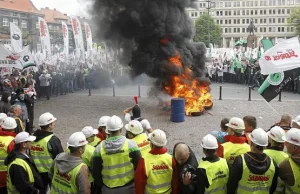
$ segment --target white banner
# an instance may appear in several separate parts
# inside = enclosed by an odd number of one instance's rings
[[[48,27],[46,21],[42,18],[39,17],[40,36],[41,38],[42,51],[44,55],[46,60],[51,56],[51,50],[50,37]]]
[[[10,28],[11,44],[13,52],[21,52],[23,48],[22,36],[22,32],[18,26],[11,22],[10,23]]]
[[[12,73],[12,67],[2,67],[1,70],[1,76],[7,75],[11,75]]]
[[[19,53],[20,57],[18,61],[17,60],[17,64],[19,61],[21,65],[22,65],[23,69],[33,66],[36,66],[34,59],[34,57],[30,51],[29,48],[29,46],[25,46],[27,47],[24,47],[23,51]]]
[[[64,44],[63,57],[67,60],[68,60],[69,52],[69,36],[68,27],[66,23],[64,22],[62,22],[62,28],[63,36]]]
[[[271,74],[285,71],[300,67],[300,44],[297,36],[283,41],[277,44],[271,48],[266,51],[261,57],[259,61],[259,64],[261,68],[261,73],[265,75],[267,74]]]
[[[74,37],[76,47],[76,51],[77,51],[76,55],[79,56],[79,61],[84,63],[85,61],[85,52],[83,38],[81,24],[77,17],[71,17],[72,26]]]

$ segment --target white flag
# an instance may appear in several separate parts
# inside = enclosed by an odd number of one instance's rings
[[[64,46],[63,54],[66,60],[68,60],[69,52],[69,36],[68,27],[66,23],[64,22],[62,22],[62,30],[63,34]]]
[[[261,68],[261,73],[265,75],[267,74],[271,74],[285,71],[300,67],[300,44],[297,36],[283,41],[277,44],[271,48],[264,52],[259,61],[259,64]]]
[[[27,47],[24,47],[23,51],[22,51],[19,53],[20,57],[16,62],[21,64],[23,68],[24,69],[29,67],[36,66],[34,59],[34,57],[30,51],[29,48],[29,46],[25,46]]]
[[[84,22],[85,31],[87,46],[87,59],[88,67],[91,68],[92,68],[93,64],[93,48],[92,37],[92,33],[90,27],[88,23]]]
[[[22,32],[18,26],[11,22],[10,23],[10,28],[11,44],[13,52],[21,52],[23,49],[22,36]]]
[[[46,21],[42,18],[39,17],[40,36],[41,38],[42,51],[44,55],[46,60],[51,56],[51,50],[50,37],[48,27]]]
[[[74,38],[76,47],[76,51],[77,51],[76,55],[79,56],[79,61],[84,62],[85,62],[85,52],[83,38],[82,30],[80,21],[75,17],[71,17],[73,33],[74,34]]]

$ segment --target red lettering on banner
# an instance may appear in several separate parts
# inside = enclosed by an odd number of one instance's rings
[[[66,173],[63,174],[58,171],[57,170],[57,175],[67,180],[68,181],[70,181],[72,177],[70,177],[72,176]]]
[[[62,28],[63,33],[63,37],[66,38],[68,30],[66,25],[63,25]]]
[[[272,56],[268,56],[268,55],[264,57],[266,61],[271,61],[273,57],[273,59],[274,61],[281,60],[289,59],[293,57],[298,57],[298,56],[293,49],[288,49],[287,52],[283,53],[281,52],[277,52],[277,55]]]
[[[76,35],[78,35],[78,24],[76,19],[74,18],[73,17],[72,22],[74,33]]]
[[[138,143],[138,147],[143,147],[149,145],[151,143],[149,141],[145,141],[143,142],[139,144]]]
[[[249,181],[261,181],[262,182],[269,181],[270,177],[271,176],[257,175],[249,175],[248,180]]]
[[[31,150],[34,151],[43,152],[44,150],[44,148],[39,146],[39,145],[35,146],[31,146]]]
[[[160,165],[154,165],[152,166],[152,170],[167,170],[170,168],[165,164],[164,163]]]
[[[46,36],[45,25],[44,21],[41,20],[40,23],[40,29],[41,37]]]
[[[90,38],[90,30],[88,25],[86,24],[85,26],[86,30],[85,28],[86,36],[87,39]]]

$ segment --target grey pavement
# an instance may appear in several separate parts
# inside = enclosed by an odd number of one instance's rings
[[[248,90],[243,88],[245,86],[230,84],[223,84],[224,98],[234,98],[230,99],[218,100],[218,92],[219,84],[212,84],[212,94],[214,98],[214,106],[212,110],[205,112],[201,117],[192,117],[186,116],[184,123],[174,123],[170,121],[170,112],[162,110],[158,107],[157,99],[148,97],[145,85],[141,87],[142,98],[139,99],[139,103],[142,109],[142,116],[150,121],[153,128],[159,128],[165,131],[168,137],[168,147],[171,153],[174,143],[181,142],[186,142],[191,147],[198,157],[202,156],[202,149],[200,145],[202,138],[212,130],[219,130],[220,120],[226,117],[229,118],[236,116],[241,117],[248,115],[252,115],[256,117],[258,121],[258,126],[267,129],[276,122],[279,121],[280,117],[283,113],[287,113],[294,117],[299,114],[300,101],[295,101],[299,95],[288,93],[284,93],[282,102],[274,101],[270,104],[256,96],[258,100],[248,101]],[[134,105],[133,95],[137,95],[137,86],[127,86],[120,88],[116,88],[116,97],[112,97],[112,92],[111,88],[96,90],[92,90],[92,96],[88,96],[88,90],[78,92],[71,94],[51,98],[50,101],[44,100],[37,102],[35,106],[35,126],[37,126],[38,117],[45,112],[52,112],[58,119],[54,132],[62,141],[64,147],[66,147],[66,143],[69,136],[74,132],[79,131],[85,126],[91,125],[96,129],[98,120],[101,116],[108,115],[117,115],[122,117],[122,111],[126,108]]]

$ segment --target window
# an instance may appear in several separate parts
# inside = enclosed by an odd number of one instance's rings
[[[194,17],[194,12],[191,12],[191,17]]]
[[[234,19],[234,24],[236,24],[236,19]]]
[[[242,33],[245,33],[245,28],[242,28]]]
[[[272,10],[270,8],[269,13],[270,16],[272,14]]]
[[[225,33],[227,33],[227,28],[225,28]]]
[[[268,14],[267,13],[265,9],[264,11],[264,15]]]
[[[19,23],[18,19],[13,19],[13,23],[18,26],[18,22]]]
[[[258,20],[256,19],[255,18],[254,23],[258,23]]]
[[[260,23],[263,23],[263,19],[260,19]]]
[[[242,19],[242,23],[245,24],[245,19]]]
[[[227,20],[225,18],[225,24],[227,24]]]
[[[237,15],[240,15],[240,10],[238,10],[237,13]]]
[[[281,27],[281,32],[284,32],[284,27]]]
[[[269,23],[272,23],[272,18],[269,18]]]
[[[276,10],[274,8],[273,10],[273,14],[275,15],[276,14]]]
[[[278,18],[278,23],[281,23],[281,18]]]
[[[279,31],[277,32],[281,32],[281,28],[279,26],[277,30]]]
[[[267,19],[264,19],[264,23],[267,23]]]
[[[249,1],[246,1],[246,7],[249,7]]]
[[[285,14],[285,9],[282,9],[282,14]]]
[[[294,27],[291,27],[291,32],[294,32]]]
[[[199,16],[198,15],[198,12],[195,12],[195,17]]]
[[[13,16],[18,16],[18,13],[17,12],[13,12]]]
[[[21,16],[22,17],[27,17],[27,15],[22,13]]]
[[[290,32],[290,27],[287,27],[287,32]]]
[[[224,7],[223,6],[223,2],[220,2],[220,8]]]
[[[36,22],[36,29],[39,29],[39,22]]]
[[[276,19],[274,17],[273,19],[273,23],[276,23]]]
[[[257,9],[256,11],[255,9],[255,15],[259,14],[258,13]]]
[[[240,24],[240,19],[237,19],[237,24]]]
[[[255,5],[257,8],[258,4],[258,1],[255,1]]]
[[[251,13],[252,16],[253,14],[253,10],[252,9],[250,13]]]
[[[228,20],[229,24],[231,24],[231,20],[230,19]]]
[[[237,33],[240,33],[240,28],[237,28]]]
[[[225,10],[225,16],[229,15],[228,14],[227,10],[226,12]]]
[[[237,3],[237,7],[240,7],[241,3],[240,5],[240,1],[235,2]]]
[[[245,7],[245,1],[242,1],[242,7]]]
[[[9,19],[7,18],[3,18],[3,26],[9,26]]]
[[[262,32],[263,28],[260,28],[260,32]]]
[[[252,7],[254,6],[254,2],[252,0],[250,3],[251,8]]]
[[[223,20],[220,20],[220,24],[222,25],[223,24]]]
[[[278,14],[281,14],[281,9],[279,9],[278,12]]]
[[[22,26],[20,27],[24,28],[27,28],[27,20],[22,20]]]
[[[249,10],[246,11],[247,15],[249,15]]]
[[[242,15],[245,15],[246,11],[245,13],[245,10],[242,10]]]
[[[249,24],[249,19],[247,19],[247,24]]]
[[[285,23],[285,18],[283,18],[281,19],[282,23]]]
[[[266,32],[266,27],[264,27],[264,32]]]
[[[236,28],[234,28],[233,32],[236,33]]]

